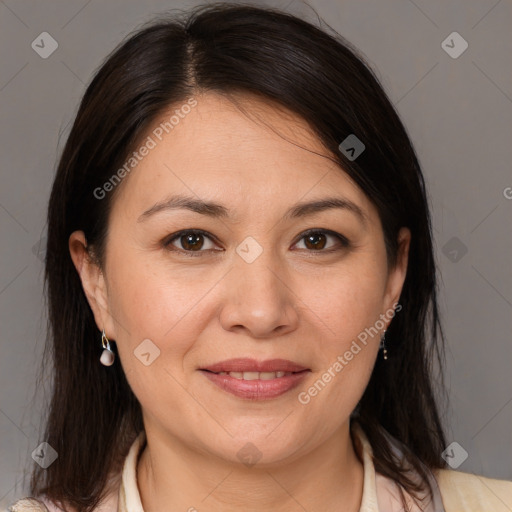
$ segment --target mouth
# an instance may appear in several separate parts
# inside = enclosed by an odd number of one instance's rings
[[[260,362],[253,359],[231,359],[199,369],[211,382],[224,391],[241,398],[253,400],[264,400],[278,397],[290,391],[300,383],[311,370],[289,360],[277,359]]]
[[[309,369],[301,365],[286,359],[275,359],[260,361],[250,358],[235,358],[208,365],[200,369],[219,374],[220,372],[231,373],[247,373],[252,374],[257,373],[261,374],[270,373],[296,373]]]
[[[236,379],[248,381],[259,380],[272,380],[277,378],[281,378],[300,373],[307,372],[310,370],[304,370],[297,372],[278,371],[274,372],[255,372],[257,371],[239,372],[234,371],[226,372],[227,371],[214,372],[204,369],[204,371],[218,375],[228,375],[228,376]]]

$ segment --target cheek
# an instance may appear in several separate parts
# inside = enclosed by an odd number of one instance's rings
[[[318,316],[308,313],[309,319],[323,332],[313,353],[317,363],[315,377],[308,388],[305,388],[298,398],[312,417],[325,417],[327,409],[329,421],[325,421],[322,428],[328,431],[346,419],[354,409],[364,392],[372,373],[380,341],[380,334],[374,327],[382,312],[383,284],[378,272],[339,275],[335,285],[331,279],[324,293],[309,296],[310,304],[315,304],[311,308]]]
[[[198,294],[182,280],[168,277],[173,273],[153,265],[148,265],[143,257],[137,258],[133,255],[124,259],[112,253],[112,261],[120,262],[109,273],[109,287],[110,305],[116,325],[116,342],[125,375],[133,392],[146,411],[156,417],[167,418],[162,421],[172,421],[169,411],[184,413],[183,408],[189,407],[187,394],[183,394],[183,385],[185,378],[183,363],[203,328],[197,321],[199,317],[195,313],[194,305],[197,301]]]
[[[133,363],[133,354],[144,340],[151,340],[165,356],[166,361],[171,361],[184,354],[190,347],[201,328],[197,321],[198,317],[194,314],[194,307],[200,294],[201,285],[190,280],[181,279],[170,271],[162,268],[157,264],[147,264],[148,258],[136,257],[136,253],[124,259],[112,253],[112,261],[118,262],[109,272],[109,294],[111,311],[116,325],[117,344],[123,358],[123,351],[126,356],[123,361],[129,368]],[[194,322],[187,321],[189,315],[193,316]]]
[[[322,321],[323,326],[322,331],[331,342],[333,349],[341,350],[367,328],[374,325],[383,311],[383,300],[385,288],[385,281],[382,276],[383,271],[378,261],[370,260],[366,265],[361,259],[360,264],[346,267],[342,271],[328,275],[321,279],[316,281],[313,292],[310,283],[304,283],[299,295],[307,305]]]

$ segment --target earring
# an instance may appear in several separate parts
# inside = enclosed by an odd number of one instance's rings
[[[388,359],[387,354],[387,350],[385,344],[385,336],[386,330],[383,331],[383,336],[382,336],[379,348],[383,350],[383,359],[386,360]]]
[[[105,331],[103,328],[101,342],[104,349],[100,358],[101,363],[106,366],[110,366],[114,363],[115,356],[114,352],[111,350],[110,346],[109,341],[105,333]]]

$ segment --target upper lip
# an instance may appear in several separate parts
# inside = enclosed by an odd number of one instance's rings
[[[214,364],[209,365],[201,369],[217,373],[220,372],[275,372],[279,371],[290,372],[298,372],[309,369],[305,367],[288,360],[282,359],[274,359],[262,361],[258,361],[250,358],[237,358],[219,362]]]

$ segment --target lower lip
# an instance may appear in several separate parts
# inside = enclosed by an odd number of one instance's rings
[[[274,398],[284,394],[299,385],[309,372],[309,369],[289,375],[269,380],[247,380],[239,379],[226,375],[220,375],[209,371],[201,370],[202,372],[209,380],[222,389],[238,397],[253,400],[262,400]]]

